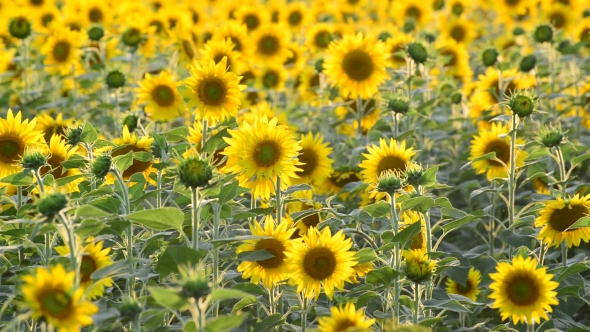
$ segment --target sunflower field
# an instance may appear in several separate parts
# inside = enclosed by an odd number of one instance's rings
[[[194,332],[527,331],[590,331],[590,0],[240,0],[0,0],[0,332],[64,331]]]

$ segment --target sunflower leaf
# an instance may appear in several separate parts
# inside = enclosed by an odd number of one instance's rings
[[[574,230],[573,229],[590,227],[590,217],[583,217],[578,220],[573,224],[564,231]]]
[[[127,218],[132,221],[143,225],[154,230],[159,230],[180,229],[184,219],[184,214],[179,208],[165,207],[163,208],[155,209],[138,211],[128,215]]]
[[[357,265],[359,265],[369,263],[373,261],[377,258],[376,254],[374,250],[370,248],[364,248],[359,251],[355,253],[355,258],[357,261]]]
[[[238,260],[243,261],[261,261],[273,258],[276,256],[266,250],[260,249],[259,250],[243,252],[238,254]]]
[[[568,267],[557,279],[558,283],[566,279],[572,275],[586,271],[590,269],[586,264],[578,262]]]
[[[178,245],[173,246],[168,246],[159,259],[154,269],[163,278],[171,273],[178,273],[179,271],[178,267],[181,265],[190,266],[195,266],[204,256],[203,252],[190,248]]]
[[[82,142],[90,144],[94,143],[98,138],[98,134],[96,130],[92,124],[88,121],[86,121],[84,125],[84,127],[80,137]]]

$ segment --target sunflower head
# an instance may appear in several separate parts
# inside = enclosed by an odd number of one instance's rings
[[[412,60],[418,64],[420,64],[425,63],[428,57],[428,52],[426,48],[422,43],[418,42],[414,42],[407,45],[407,52],[409,56]]]
[[[519,118],[523,119],[531,115],[536,110],[537,102],[531,95],[525,92],[519,91],[520,92],[515,92],[509,97],[508,101],[508,105],[513,113],[519,116]]]
[[[84,130],[84,124],[80,124],[74,123],[66,128],[64,133],[64,137],[68,145],[75,147],[76,146],[81,142],[83,130]]]
[[[97,41],[101,40],[104,36],[104,31],[102,27],[98,26],[92,26],[88,31],[88,38],[92,41]]]
[[[182,266],[179,268],[181,276],[181,288],[180,295],[185,298],[192,298],[197,301],[208,296],[212,290],[209,278],[205,275],[201,269],[197,267],[191,268],[184,266]]]
[[[67,206],[67,198],[65,195],[58,192],[54,192],[56,193],[51,193],[46,195],[40,199],[37,203],[37,209],[41,214],[49,219],[51,219]]]
[[[458,92],[456,92],[451,95],[451,102],[456,105],[460,104],[461,103],[463,98],[462,99],[462,94]]]
[[[22,16],[18,16],[11,19],[9,25],[9,33],[15,38],[20,39],[24,39],[28,37],[32,32],[31,23],[26,17]]]
[[[37,171],[46,164],[49,156],[41,151],[40,149],[28,149],[23,156],[21,161],[21,165],[24,169],[33,171]]]
[[[537,60],[535,55],[531,54],[526,56],[521,59],[519,64],[519,68],[521,72],[527,73],[532,70],[536,66],[536,62]]]
[[[465,283],[466,284],[462,284],[450,279],[451,278],[447,279],[446,287],[447,293],[456,294],[464,296],[474,301],[476,300],[477,296],[480,292],[480,290],[478,287],[481,281],[481,275],[480,271],[475,269],[471,267],[468,273],[467,279]]]
[[[582,241],[586,242],[590,241],[590,232],[587,227],[577,228],[571,228],[577,221],[590,215],[590,195],[582,196],[577,194],[572,197],[564,198],[561,197],[545,202],[545,207],[540,211],[539,215],[535,221],[535,227],[541,227],[538,238],[549,246],[558,246],[563,245],[564,241],[568,247],[579,246]]]
[[[388,110],[397,114],[406,114],[410,108],[410,104],[408,98],[401,94],[397,93],[388,95],[385,99],[386,105]]]
[[[404,273],[408,279],[416,283],[420,283],[425,281],[431,277],[433,273],[436,268],[436,262],[430,259],[426,251],[422,249],[416,250],[404,250],[402,253],[404,260],[403,269]]]
[[[98,179],[104,179],[111,170],[112,158],[109,154],[103,154],[97,157],[96,157],[91,165],[90,169],[93,176]]]
[[[377,191],[388,194],[392,195],[397,192],[403,189],[406,183],[407,179],[405,173],[398,170],[386,170],[381,173],[378,179],[377,187]]]
[[[565,143],[566,139],[565,133],[559,127],[555,128],[548,127],[544,127],[540,132],[538,142],[548,148],[556,147],[561,145],[561,144]]]
[[[112,70],[107,74],[106,79],[107,86],[112,89],[115,89],[120,88],[124,86],[126,81],[125,76],[121,71],[117,70]]]
[[[534,40],[539,43],[552,42],[553,40],[553,28],[549,25],[544,24],[536,27],[534,31],[533,36]]]
[[[486,67],[490,67],[495,65],[497,62],[497,58],[499,54],[497,50],[495,48],[491,47],[486,49],[482,52],[482,62]]]
[[[121,318],[126,321],[133,321],[140,315],[143,310],[142,305],[138,300],[129,297],[123,300],[118,309],[120,314]]]
[[[416,163],[409,163],[407,167],[405,172],[407,179],[407,183],[413,186],[418,186],[421,179],[425,171],[423,167],[420,164]]]
[[[194,188],[201,188],[207,185],[213,176],[212,168],[206,160],[202,160],[195,156],[182,160],[178,167],[178,173],[179,179],[182,184],[187,187]]]

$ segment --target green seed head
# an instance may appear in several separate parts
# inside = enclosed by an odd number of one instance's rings
[[[135,48],[139,45],[142,40],[142,36],[140,31],[138,29],[134,28],[129,28],[123,33],[122,38],[122,40],[124,44],[130,47]]]
[[[66,207],[67,203],[67,198],[65,195],[58,192],[48,194],[38,200],[37,205],[38,210],[41,214],[49,219],[53,218],[57,214]]]
[[[559,128],[545,128],[540,131],[539,142],[547,148],[556,147],[564,143],[565,141],[565,133]]]
[[[403,26],[403,29],[404,33],[409,33],[415,30],[415,22],[412,20],[406,20]]]
[[[420,64],[426,62],[428,55],[427,49],[426,48],[423,44],[416,42],[409,44],[407,48],[407,51],[411,59],[415,61],[416,63]]]
[[[9,27],[9,33],[15,38],[20,39],[24,39],[28,37],[31,33],[32,29],[31,28],[31,23],[24,17],[16,17],[10,20]]]
[[[540,25],[535,29],[533,37],[538,43],[551,42],[552,42],[553,38],[553,30],[551,26],[547,25]]]
[[[440,10],[444,8],[445,2],[444,0],[434,0],[432,4],[432,8],[436,11]]]
[[[119,308],[120,317],[125,321],[133,321],[140,315],[143,310],[141,303],[135,299],[131,298],[127,298],[120,304]]]
[[[413,163],[409,164],[406,169],[407,183],[413,186],[417,186],[418,185],[421,178],[425,171],[422,167],[421,165]]]
[[[187,187],[193,188],[202,187],[206,186],[213,177],[212,168],[207,162],[197,157],[191,157],[182,161],[178,166],[178,173],[179,179],[182,184]]]
[[[111,168],[112,160],[111,156],[107,154],[103,154],[95,158],[94,162],[91,165],[91,172],[94,177],[98,179],[103,179],[109,172]]]
[[[209,280],[202,271],[197,268],[189,268],[183,266],[179,267],[182,278],[182,287],[180,293],[181,296],[185,298],[192,298],[197,301],[202,298],[206,297],[210,294],[212,290],[210,285]]]
[[[95,41],[99,41],[104,35],[104,30],[99,26],[92,26],[88,31],[88,36],[90,40]]]
[[[496,64],[498,55],[499,55],[496,49],[494,48],[487,48],[482,54],[482,60],[483,64],[487,67],[490,67]]]
[[[33,171],[37,171],[47,163],[48,156],[44,154],[38,150],[28,150],[24,155],[21,161],[21,166],[25,169]]]
[[[408,99],[404,96],[400,94],[393,94],[385,98],[385,100],[387,104],[387,108],[388,110],[397,114],[405,114],[409,111],[410,105]]]
[[[452,95],[451,96],[451,102],[456,105],[461,103],[462,101],[462,97],[461,93],[457,92]]]
[[[392,37],[393,37],[392,34],[386,31],[387,32],[382,32],[380,33],[378,38],[379,40],[384,42],[388,39]]]
[[[77,124],[73,124],[66,129],[64,134],[67,144],[71,145],[73,147],[77,146],[81,141],[81,136],[83,131],[84,125]]]
[[[532,70],[535,66],[536,64],[536,60],[537,60],[535,56],[531,54],[526,56],[521,59],[519,66],[520,71],[524,72],[528,72]]]
[[[106,79],[107,86],[110,88],[115,88],[113,89],[119,88],[124,86],[126,81],[125,76],[121,71],[117,70],[113,70],[107,74]]]

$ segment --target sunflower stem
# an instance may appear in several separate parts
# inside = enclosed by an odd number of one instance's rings
[[[562,183],[561,188],[562,192],[562,196],[565,200],[566,196],[567,183],[566,174],[567,174],[565,168],[565,160],[563,156],[563,154],[559,146],[555,146],[556,151],[556,155],[559,163],[560,180]]]
[[[363,105],[362,98],[359,96],[356,101],[357,117],[358,126],[357,131],[357,136],[359,140],[362,138],[363,132],[362,123],[362,119],[364,111],[364,107]]]
[[[68,218],[63,212],[58,212],[58,218],[66,230],[68,239],[68,244],[70,251],[70,257],[72,269],[75,273],[75,285],[78,286],[80,279],[77,261],[76,248],[74,229],[73,224],[71,224]]]
[[[393,138],[397,138],[399,129],[399,125],[396,113],[392,111],[393,127]]]
[[[45,192],[43,180],[40,175],[38,170],[32,172],[34,175],[37,181],[39,188],[40,194],[44,194]]]
[[[28,71],[28,45],[26,37],[25,39],[22,39],[22,57],[23,55],[22,64],[22,79],[24,84],[24,88],[23,95],[24,102],[27,102],[29,98]]]
[[[192,215],[193,228],[192,231],[192,243],[193,249],[198,250],[199,244],[198,233],[200,226],[200,203],[198,199],[199,197],[199,188],[194,186],[191,190]]]
[[[420,303],[420,284],[416,282],[415,284],[414,291],[414,297],[415,305],[413,315],[413,322],[415,325],[418,321],[418,314]]]
[[[508,208],[509,218],[509,223],[508,227],[510,227],[514,224],[515,210],[515,197],[516,185],[515,180],[516,176],[515,171],[515,167],[516,163],[515,159],[516,139],[516,134],[518,123],[518,119],[516,114],[513,114],[512,117],[511,133],[510,144],[510,157],[508,191],[509,189],[509,204]],[[509,246],[510,258],[512,255],[512,246]]]
[[[281,223],[282,219],[282,211],[281,213],[282,207],[282,197],[281,188],[281,180],[280,176],[277,176],[276,181],[275,195],[276,197],[276,222],[278,226]]]
[[[411,102],[412,88],[412,61],[414,61],[410,58],[408,58],[407,65],[407,74],[408,76],[407,81],[408,101]]]
[[[120,187],[123,195],[124,204],[124,215],[129,214],[131,209],[130,204],[129,194],[127,184],[117,169],[113,169],[112,172],[115,176]],[[127,245],[127,258],[129,262],[130,267],[133,271],[133,265],[132,261],[133,253],[133,222],[129,220],[129,225],[126,231]],[[130,277],[127,283],[127,289],[129,296],[132,293],[134,286],[133,287],[134,279]]]
[[[564,267],[567,266],[567,255],[568,251],[567,242],[564,240],[561,245],[562,263]]]
[[[220,213],[221,205],[216,203],[213,207],[213,240],[219,239],[219,235]],[[219,248],[215,247],[213,250],[213,279],[214,287],[217,287],[219,282]],[[215,303],[213,307],[213,314],[215,318],[217,318],[219,309],[219,303]]]
[[[493,257],[494,253],[495,235],[495,215],[496,197],[497,199],[496,192],[497,188],[496,186],[496,182],[492,182],[491,204],[491,208],[490,215],[491,215],[489,229],[488,233],[489,239],[489,251],[490,257]]]
[[[303,293],[302,300],[301,319],[301,332],[306,332],[307,326],[307,301],[308,301],[304,294]]]
[[[115,92],[115,133],[120,136],[122,128],[121,130],[119,130],[120,118],[119,96],[119,88],[116,88],[114,94]]]
[[[395,327],[399,326],[400,306],[399,302],[400,294],[399,276],[396,276],[394,280],[394,302],[395,306],[394,309],[394,325]],[[399,228],[399,223],[396,208],[396,200],[395,193],[389,194],[390,198],[392,217],[392,228],[394,236],[398,234]],[[394,268],[397,273],[400,268],[400,251],[399,244],[397,241],[394,246]]]
[[[51,255],[51,235],[48,231],[46,234],[45,232],[45,266],[48,267],[49,267],[49,263]]]
[[[201,152],[201,158],[205,158],[206,155],[205,150],[205,145],[207,141],[208,123],[208,121],[204,119],[202,121],[202,133]]]
[[[273,284],[269,289],[269,312],[271,315],[274,314],[275,310],[275,285]]]
[[[535,331],[534,322],[530,323],[528,323],[527,326],[527,332],[533,332]]]
[[[541,241],[540,246],[539,261],[542,266],[544,263],[544,261],[546,250],[545,244]]]

